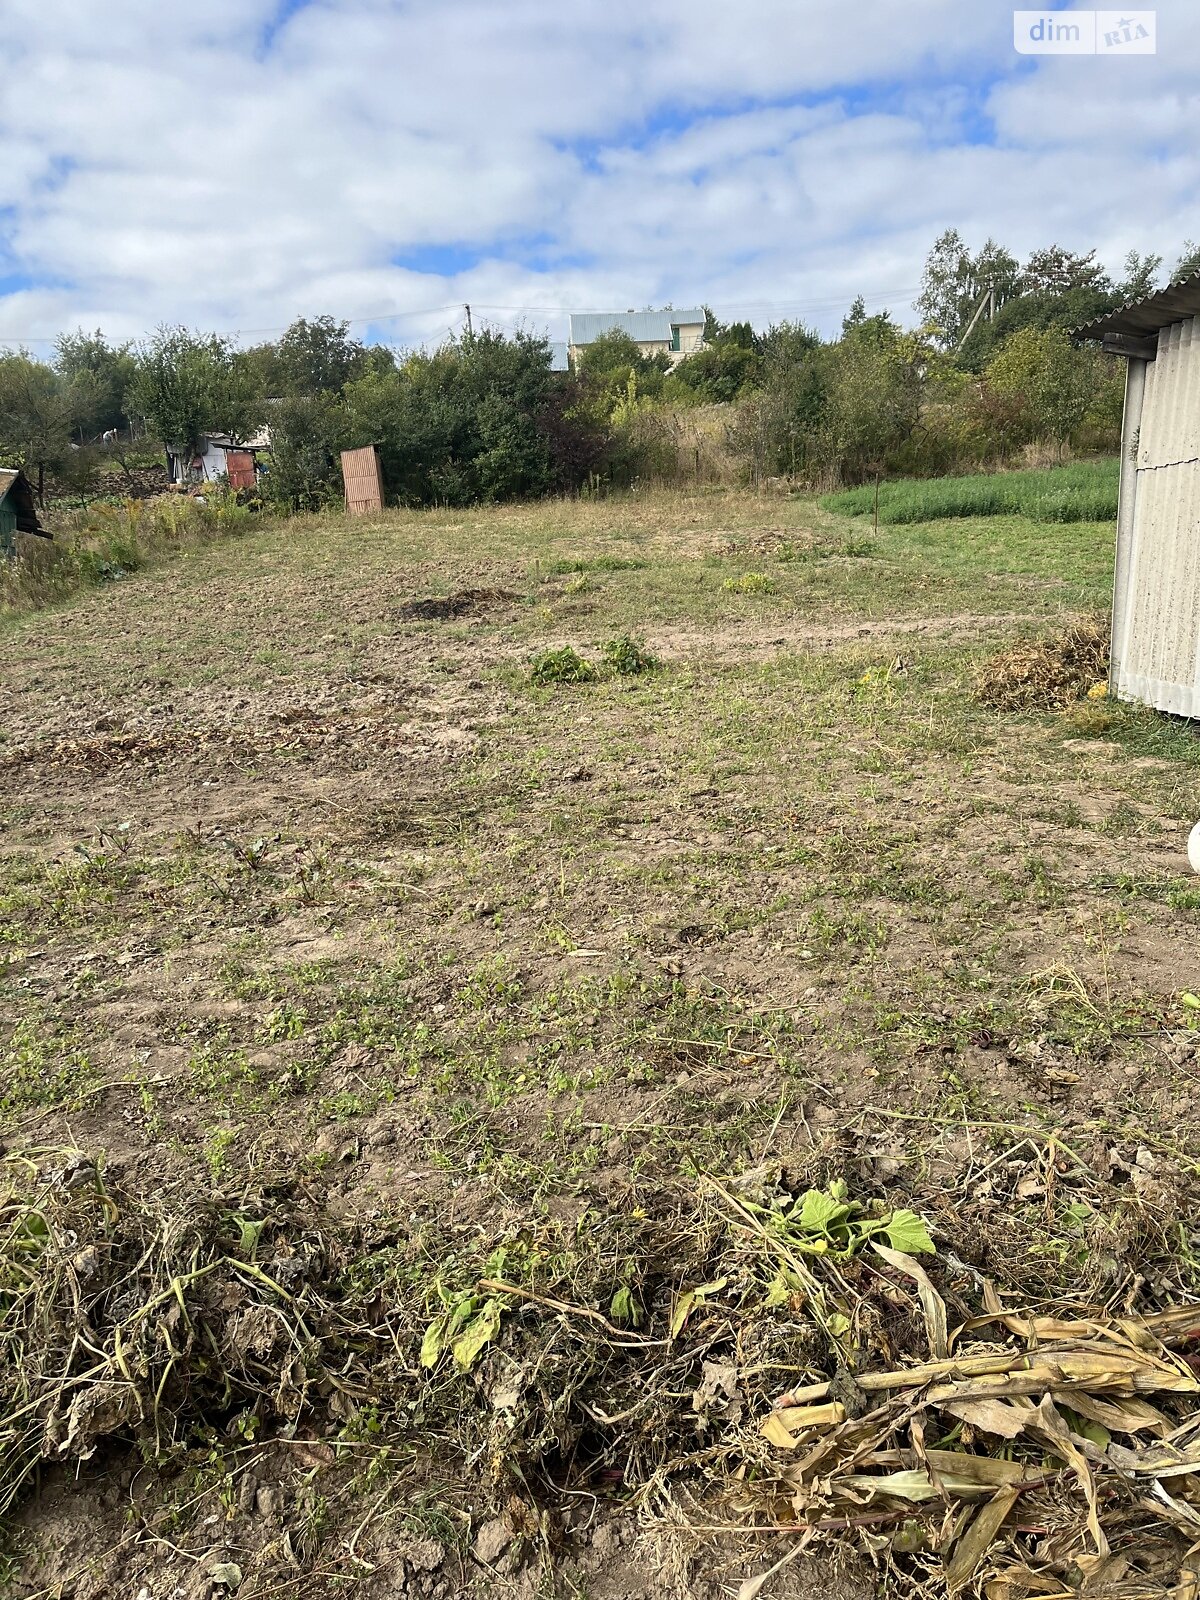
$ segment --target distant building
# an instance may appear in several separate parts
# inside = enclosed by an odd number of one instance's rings
[[[701,309],[665,309],[601,313],[575,313],[570,315],[568,343],[571,363],[576,363],[582,350],[604,334],[616,331],[627,334],[647,357],[666,352],[673,364],[704,347],[705,312]]]
[[[1102,349],[1128,361],[1122,436],[1109,688],[1114,695],[1188,718],[1200,717],[1200,417],[1200,273],[1104,315],[1073,333],[1075,340],[1100,340]]]
[[[38,518],[33,487],[23,471],[13,468],[2,468],[0,472],[0,556],[12,556],[16,549],[16,534],[22,533],[50,538],[49,534],[41,526]]]
[[[201,435],[194,448],[177,443],[167,445],[167,463],[171,483],[185,485],[226,479],[232,488],[253,488],[257,482],[261,466],[260,457],[270,449],[270,430],[265,427],[246,441],[236,441],[231,435],[217,432]]]
[[[562,341],[549,341],[550,353],[550,370],[556,372],[565,372],[569,370],[568,347],[567,343]]]

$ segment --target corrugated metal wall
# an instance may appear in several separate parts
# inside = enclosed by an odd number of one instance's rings
[[[1131,359],[1127,393],[1114,609],[1112,688],[1122,698],[1140,700],[1167,712],[1200,717],[1200,318],[1192,318],[1160,330],[1157,360],[1143,363]],[[1136,443],[1136,468],[1129,459]]]
[[[383,508],[383,488],[381,466],[377,449],[373,445],[353,450],[343,451],[341,457],[347,510],[357,515]]]

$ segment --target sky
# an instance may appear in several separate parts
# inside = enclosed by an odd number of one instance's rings
[[[567,311],[709,303],[724,320],[799,321],[834,330],[855,295],[910,322],[925,255],[936,234],[953,225],[975,246],[992,234],[1020,256],[1049,242],[1098,253],[1114,273],[1131,247],[1176,258],[1185,237],[1200,237],[1200,4],[1171,0],[1157,7],[1157,55],[1028,57],[1014,50],[1012,8],[983,0],[338,0],[0,0],[7,63],[0,94],[0,339],[48,355],[58,332],[83,326],[125,340],[174,322],[256,343],[303,314],[350,319],[356,336],[411,347],[459,331],[469,302],[476,321],[565,335]]]

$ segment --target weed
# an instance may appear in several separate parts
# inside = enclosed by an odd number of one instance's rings
[[[645,560],[640,558],[603,555],[598,557],[563,560],[557,560],[549,564],[547,571],[556,575],[625,572],[643,570],[647,564]]]
[[[594,681],[597,675],[596,668],[568,645],[559,649],[546,650],[530,659],[530,682],[540,686],[559,684],[576,684]]]
[[[237,1128],[214,1128],[206,1136],[203,1147],[204,1160],[214,1186],[220,1185],[228,1170],[228,1153],[241,1130]]]
[[[603,646],[603,659],[606,666],[617,675],[626,676],[639,675],[655,671],[661,666],[661,662],[647,650],[643,644],[628,634],[621,634],[610,640]]]
[[[778,586],[773,578],[761,572],[748,572],[736,578],[726,579],[722,586],[726,592],[741,594],[767,594],[776,592]]]
[[[67,1102],[89,1086],[97,1079],[92,1062],[74,1029],[38,1025],[43,1020],[32,1014],[19,1021],[0,1051],[0,1121],[9,1120],[14,1114]]]

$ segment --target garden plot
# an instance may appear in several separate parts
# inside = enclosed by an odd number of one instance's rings
[[[979,1591],[997,1600],[1094,1584],[1133,1594],[1185,1594],[1196,1531],[1198,892],[1183,849],[1197,810],[1198,747],[1188,731],[1087,694],[1045,713],[982,704],[977,689],[1025,641],[1061,638],[1105,607],[1112,528],[1005,517],[883,527],[875,534],[810,502],[711,494],[295,523],[215,544],[6,625],[0,637],[0,1108],[4,1136],[0,1476],[12,1594],[309,1595],[743,1593],[780,1561],[763,1594]]]

